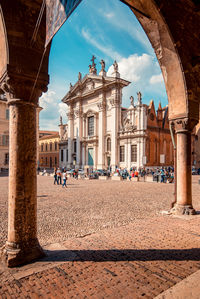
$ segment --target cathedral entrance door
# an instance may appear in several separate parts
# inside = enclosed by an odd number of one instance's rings
[[[93,166],[94,165],[93,154],[93,148],[88,148],[88,164],[89,166]]]
[[[111,159],[109,155],[107,158],[107,167],[110,167],[110,163]]]

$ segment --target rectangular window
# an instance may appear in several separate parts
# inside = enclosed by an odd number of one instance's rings
[[[90,116],[92,117],[88,117],[88,136],[93,136],[94,134],[94,116]]]
[[[55,166],[57,166],[57,157],[55,157]]]
[[[55,150],[57,150],[57,142],[55,142]]]
[[[6,120],[9,120],[9,109],[6,109]]]
[[[74,151],[76,154],[77,145],[76,141],[74,141]]]
[[[125,158],[125,146],[120,146],[120,162],[124,162]]]
[[[43,153],[44,148],[43,147],[43,143],[41,146],[41,150]]]
[[[9,145],[9,136],[7,135],[3,135],[2,138],[2,145],[7,146]]]
[[[46,152],[48,149],[48,145],[46,143],[45,148]]]
[[[50,151],[52,151],[52,143],[50,143]]]
[[[66,149],[66,160],[68,163],[68,149]]]
[[[137,162],[137,145],[131,145],[131,162]]]
[[[9,154],[7,152],[5,155],[5,165],[8,165],[9,163]]]
[[[61,150],[61,162],[63,162],[63,150]]]
[[[48,158],[46,156],[46,166],[48,163]]]

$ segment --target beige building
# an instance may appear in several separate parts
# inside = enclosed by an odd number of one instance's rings
[[[39,142],[39,167],[45,168],[49,168],[58,167],[59,165],[59,140],[60,142],[59,132],[53,131],[39,131],[39,137],[40,135]]]
[[[5,99],[4,95],[0,95],[0,170],[8,169],[9,165],[9,109],[8,107],[6,97]]]

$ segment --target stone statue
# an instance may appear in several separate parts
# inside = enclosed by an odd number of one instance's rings
[[[101,65],[101,71],[104,72],[105,70],[105,62],[102,58],[100,63]]]
[[[89,65],[89,73],[92,73],[92,67],[93,66]]]
[[[60,116],[60,125],[63,125],[62,120],[62,116]]]
[[[72,83],[70,83],[70,90],[73,86]]]
[[[92,61],[92,65],[89,65],[89,72],[93,74],[96,74],[97,73],[96,66],[95,62],[94,62],[96,58],[93,54],[91,61]]]
[[[132,95],[130,98],[131,105],[134,106],[134,97]]]
[[[114,68],[114,72],[118,72],[118,65],[115,59],[113,66]]]
[[[94,62],[96,58],[93,54],[91,61],[92,61],[92,66],[96,65],[95,66],[97,65],[94,63]]]
[[[141,105],[142,103],[142,96],[141,92],[139,92],[137,93],[138,101],[138,105]]]
[[[82,75],[79,71],[78,76],[78,81],[81,81],[82,79]]]

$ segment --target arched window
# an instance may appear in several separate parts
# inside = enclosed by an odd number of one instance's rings
[[[107,140],[107,151],[111,151],[111,139],[109,137]]]

